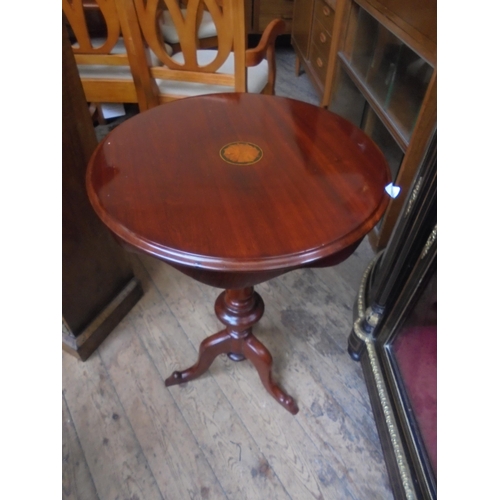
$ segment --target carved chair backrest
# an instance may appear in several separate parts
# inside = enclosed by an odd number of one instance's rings
[[[246,66],[245,61],[246,37],[244,7],[244,0],[185,0],[182,7],[177,0],[133,0],[144,40],[164,66],[151,66],[151,74],[154,78],[228,86],[228,91],[246,92]],[[200,18],[203,10],[207,10],[211,15],[217,29],[217,46],[214,50],[214,58],[210,61],[198,61],[197,52],[199,46],[198,29]],[[181,51],[183,56],[181,60],[168,54],[165,49],[161,32],[161,13],[168,8],[178,34]],[[232,52],[234,52],[234,74],[216,73]],[[183,14],[181,7],[185,9]]]

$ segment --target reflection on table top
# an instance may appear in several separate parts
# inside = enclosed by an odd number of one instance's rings
[[[381,152],[362,131],[331,112],[299,101],[271,96],[233,93],[184,99],[163,105],[130,119],[111,132],[94,153],[87,176],[87,184],[91,202],[101,218],[113,232],[130,245],[171,262],[204,269],[257,271],[297,266],[332,255],[363,237],[379,220],[388,203],[388,195],[383,191],[390,178],[387,164]]]

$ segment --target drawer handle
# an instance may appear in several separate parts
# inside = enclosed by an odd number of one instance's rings
[[[325,16],[329,16],[331,11],[330,11],[329,7],[325,6],[323,6],[323,13]]]
[[[293,17],[288,15],[289,16],[285,15],[281,15],[281,19],[285,21],[290,21],[294,18]]]
[[[320,68],[324,67],[323,66],[323,62],[322,59],[318,57],[316,61],[317,66]]]
[[[327,39],[326,35],[322,32],[321,32],[319,36],[319,38],[321,42],[321,43],[325,43]]]

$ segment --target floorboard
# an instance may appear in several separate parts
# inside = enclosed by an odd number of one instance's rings
[[[163,498],[159,490],[146,458],[131,426],[127,419],[119,398],[98,353],[96,353],[83,363],[63,351],[63,391],[90,471],[99,499],[147,499],[154,500]]]
[[[87,463],[66,402],[63,394],[62,403],[62,498],[65,500],[97,500],[98,498]]]

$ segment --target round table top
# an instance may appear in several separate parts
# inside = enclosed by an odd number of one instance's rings
[[[122,240],[131,246],[174,264],[207,270],[248,272],[297,267],[333,255],[359,240],[371,230],[381,217],[390,199],[383,188],[390,182],[390,171],[382,153],[367,135],[344,119],[324,109],[292,99],[264,95],[228,93],[182,99],[160,106],[131,118],[112,131],[100,144],[90,160],[87,175],[87,189],[92,205],[103,222]]]

